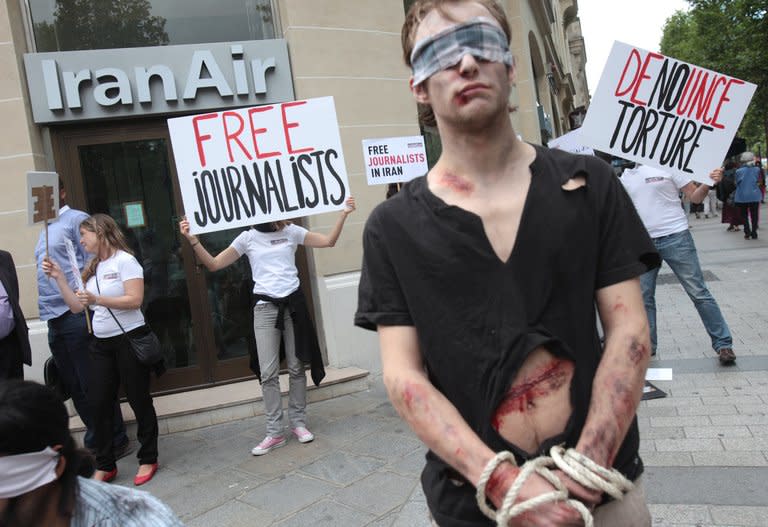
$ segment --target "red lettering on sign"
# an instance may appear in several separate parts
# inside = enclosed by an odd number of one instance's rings
[[[299,122],[288,122],[286,112],[286,108],[294,106],[300,106],[306,104],[306,101],[297,101],[295,102],[285,103],[281,105],[282,117],[285,139],[289,155],[290,154],[295,154],[314,151],[314,147],[309,147],[298,149],[293,148],[289,132],[289,129],[299,127]]]
[[[263,134],[267,132],[267,128],[255,128],[255,124],[253,120],[253,115],[257,113],[266,112],[273,109],[275,106],[263,106],[261,107],[252,108],[248,110],[248,112],[254,149],[257,159],[262,159],[281,155],[280,151],[265,152],[261,153],[258,146],[257,135]]]
[[[194,117],[192,120],[193,127],[195,135],[195,140],[201,165],[204,167],[206,166],[205,154],[203,148],[203,141],[210,140],[212,136],[208,134],[201,135],[199,127],[199,121],[216,118],[219,113],[213,113],[211,114],[207,114]]]

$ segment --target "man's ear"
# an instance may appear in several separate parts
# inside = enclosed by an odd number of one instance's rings
[[[508,67],[508,74],[510,85],[514,85],[516,81],[516,62],[514,58],[514,56],[512,60],[512,65]]]
[[[409,80],[409,85],[412,93],[416,101],[421,104],[429,104],[429,100],[428,93],[426,87],[426,81],[424,81],[418,85],[414,85],[412,76]]]

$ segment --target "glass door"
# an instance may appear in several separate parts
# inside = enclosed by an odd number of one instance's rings
[[[163,346],[168,372],[155,382],[155,391],[173,390],[251,376],[248,366],[248,340],[250,336],[250,271],[244,259],[222,272],[209,274],[197,263],[189,246],[177,232],[182,206],[167,129],[163,120],[124,125],[106,124],[52,130],[57,170],[70,190],[70,204],[91,213],[108,213],[121,226],[135,255],[144,268],[145,288],[143,308],[147,322],[157,334]],[[225,248],[238,232],[225,231],[201,236],[203,243],[214,255]]]

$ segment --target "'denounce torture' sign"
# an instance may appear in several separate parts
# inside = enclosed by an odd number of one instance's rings
[[[710,170],[721,165],[756,88],[753,84],[668,57],[615,41],[580,133],[585,144],[620,157],[653,166],[667,171],[680,173],[702,182],[708,182]]]
[[[169,119],[168,123],[185,211],[190,224],[190,231],[195,234],[223,230],[270,221],[310,215],[342,209],[350,192],[333,97],[311,99]]]

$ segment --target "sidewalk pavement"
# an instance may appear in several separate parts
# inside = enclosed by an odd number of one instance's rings
[[[645,483],[655,527],[767,526],[768,519],[768,236],[746,241],[741,233],[728,233],[718,219],[691,219],[692,229],[709,286],[732,329],[737,365],[720,367],[696,311],[668,268],[662,269],[657,294],[659,318],[659,351],[653,367],[673,367],[674,380],[653,383],[669,394],[667,398],[643,402],[638,413],[641,430],[641,451],[647,467]],[[388,402],[380,378],[372,378],[368,390],[308,405],[309,427],[317,435],[314,443],[302,444],[292,437],[286,446],[261,457],[251,456],[250,449],[264,437],[263,416],[160,437],[160,472],[144,489],[164,500],[190,526],[314,526],[429,527],[426,507],[419,480],[425,449]],[[120,460],[117,484],[130,485],[137,464],[133,456]]]

